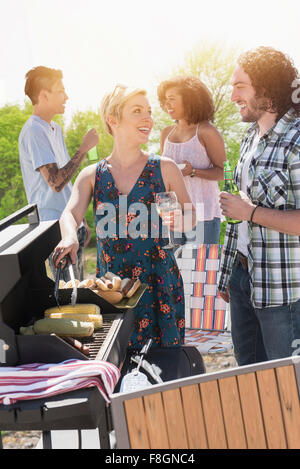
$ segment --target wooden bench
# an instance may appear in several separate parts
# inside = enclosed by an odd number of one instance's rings
[[[289,449],[300,448],[300,410],[299,401],[300,379],[300,355],[289,358],[236,368],[225,371],[172,381],[143,390],[125,394],[119,393],[112,396],[111,408],[118,448],[147,449]]]

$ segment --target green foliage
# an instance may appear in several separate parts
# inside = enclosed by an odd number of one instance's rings
[[[177,68],[176,74],[183,74],[196,76],[204,82],[212,94],[215,108],[215,114],[214,123],[222,135],[226,145],[240,137],[240,116],[237,108],[235,104],[231,102],[231,88],[230,81],[236,65],[236,61],[239,53],[235,48],[226,49],[222,44],[215,42],[216,43],[198,44],[192,51],[187,54],[183,66]]]
[[[150,135],[149,144],[149,149],[156,154],[161,154],[160,143],[160,135],[162,130],[166,127],[175,123],[171,120],[168,114],[163,111],[158,107],[154,107],[152,115],[154,124],[152,131]]]
[[[81,145],[83,137],[88,131],[89,126],[97,130],[99,137],[99,142],[97,146],[98,155],[100,160],[106,157],[111,153],[113,145],[113,139],[105,130],[102,122],[98,114],[91,110],[83,112],[78,112],[72,116],[72,119],[71,123],[65,132],[65,139],[67,148],[70,156],[73,156]],[[85,215],[88,225],[91,230],[91,237],[90,246],[96,245],[96,237],[94,224],[93,205],[93,201],[91,201]],[[87,156],[82,163],[79,169],[73,178],[73,183],[81,169],[91,164],[95,164],[95,161],[90,161]]]
[[[227,223],[226,221],[225,221],[221,223],[220,230],[219,240],[219,244],[224,244],[224,240],[225,234]]]
[[[183,75],[192,75],[201,79],[207,86],[211,92],[213,97],[215,108],[214,124],[222,135],[225,143],[227,157],[234,167],[238,159],[240,142],[244,131],[244,127],[241,123],[239,112],[235,104],[230,101],[231,89],[230,82],[236,63],[239,51],[233,48],[227,49],[221,44],[217,43],[199,44],[186,54],[183,64],[175,68],[172,73],[172,76]],[[159,148],[159,136],[162,129],[168,125],[174,123],[165,112],[158,108],[154,108],[154,115],[155,124],[153,134],[150,142],[154,148]]]
[[[32,112],[32,107],[27,102],[23,110],[17,106],[5,106],[0,109],[0,148],[1,162],[0,185],[0,219],[4,218],[13,212],[28,204],[27,203],[19,161],[18,142],[19,134],[24,124]]]
[[[72,158],[82,143],[83,136],[88,132],[88,127],[91,126],[97,130],[99,137],[99,142],[97,146],[98,155],[100,160],[106,157],[111,153],[113,145],[113,139],[105,130],[102,122],[98,114],[91,110],[88,110],[84,112],[78,112],[72,116],[72,120],[65,132],[65,139],[68,152]],[[87,156],[82,163],[80,169],[90,164],[94,164],[96,162],[90,161]]]
[[[93,201],[91,201],[89,205],[85,215],[86,221],[91,231],[91,236],[89,244],[90,248],[92,246],[96,246],[96,236],[94,220],[93,203]]]

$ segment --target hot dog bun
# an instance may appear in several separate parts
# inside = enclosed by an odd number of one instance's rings
[[[128,298],[132,297],[137,290],[141,284],[141,281],[138,279],[123,279],[121,285],[121,290],[124,296],[124,297]]]
[[[81,288],[88,288],[92,289],[96,287],[96,284],[94,279],[86,279],[82,281],[81,281],[78,287]]]
[[[96,285],[96,288],[102,291],[108,291],[108,285],[107,287],[106,282],[103,282],[103,280],[99,278],[98,277],[95,281]]]
[[[113,290],[113,286],[112,282],[104,277],[100,277],[102,278],[97,278],[95,282],[98,289],[102,290],[103,291]]]
[[[124,296],[126,296],[129,290],[130,290],[134,283],[134,280],[129,278],[123,278],[121,282],[121,291]]]
[[[67,282],[66,282],[63,287],[63,289],[66,289],[73,288],[73,284],[71,280]],[[81,282],[77,279],[75,279],[76,288],[77,287],[79,287],[80,283]]]
[[[115,274],[111,272],[107,272],[105,275],[105,278],[111,281],[113,286],[111,290],[114,291],[120,291],[121,287],[121,285],[122,279],[118,276]]]
[[[97,294],[108,302],[112,304],[116,304],[120,302],[123,298],[123,294],[119,291],[111,291],[113,290],[106,291],[99,290],[95,291]]]

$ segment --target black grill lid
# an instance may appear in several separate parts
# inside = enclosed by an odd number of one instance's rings
[[[59,225],[58,221],[39,222],[36,205],[31,205],[25,207],[14,214],[6,218],[0,222],[0,303],[14,287],[20,279],[23,276],[30,271],[43,269],[45,261],[61,238]],[[11,224],[21,219],[28,215],[29,220],[28,224],[15,225]]]
[[[5,355],[7,364],[14,364],[18,362],[18,354],[15,336],[20,326],[26,324],[31,313],[30,293],[32,286],[47,288],[53,285],[53,281],[48,278],[46,272],[45,261],[61,238],[59,225],[58,221],[40,222],[36,205],[29,205],[0,221],[0,338],[1,344],[5,343]],[[13,224],[21,220],[28,215],[28,224]]]

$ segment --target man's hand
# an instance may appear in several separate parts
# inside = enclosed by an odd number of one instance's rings
[[[96,129],[92,128],[90,131],[85,134],[83,138],[81,147],[84,151],[86,153],[98,144],[99,140],[99,138]]]
[[[244,192],[240,191],[240,196],[232,194],[225,192],[221,192],[219,198],[222,214],[231,218],[241,220],[245,220],[249,221],[251,217],[252,212],[255,206]]]
[[[91,129],[83,138],[83,142],[73,157],[66,165],[59,169],[56,163],[49,164],[42,166],[39,168],[42,175],[47,183],[54,192],[60,192],[70,181],[78,169],[79,169],[80,165],[88,151],[98,144],[99,138],[96,129]]]
[[[223,292],[219,291],[219,293],[222,299],[227,303],[229,303],[229,287],[227,287],[226,292]]]

